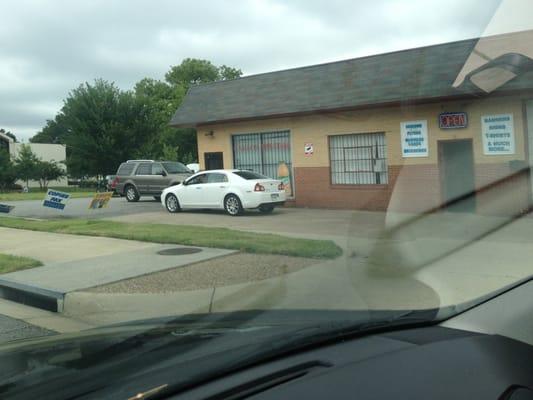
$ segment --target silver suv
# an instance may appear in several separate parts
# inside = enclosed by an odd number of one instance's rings
[[[178,162],[168,161],[140,160],[130,160],[121,164],[118,169],[115,180],[115,191],[126,198],[128,202],[135,202],[145,195],[152,196],[159,201],[161,193],[165,188],[178,184],[193,174],[186,166]]]

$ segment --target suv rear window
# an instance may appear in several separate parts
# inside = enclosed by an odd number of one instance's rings
[[[123,175],[121,176],[127,175],[131,175],[131,174],[133,171],[135,164],[133,163],[122,163],[119,168],[117,174],[118,175]]]
[[[237,171],[232,173],[239,176],[246,180],[265,179],[271,179],[267,177],[258,173],[256,173],[252,171]]]

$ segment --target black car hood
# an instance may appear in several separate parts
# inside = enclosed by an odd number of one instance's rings
[[[59,335],[41,339],[18,342],[0,346],[0,398],[80,398],[131,397],[138,393],[156,387],[170,384],[184,388],[220,373],[241,367],[269,354],[274,354],[285,342],[350,325],[390,319],[403,313],[398,311],[252,311],[221,314],[192,315],[179,318],[166,318],[141,321],[85,331],[77,334]],[[437,310],[428,310],[423,317],[428,320],[435,317]]]

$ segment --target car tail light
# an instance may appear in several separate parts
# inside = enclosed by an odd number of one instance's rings
[[[119,182],[119,178],[117,177],[112,181],[111,186],[113,188],[115,188]]]
[[[254,191],[257,192],[263,192],[265,191],[265,187],[262,185],[258,183],[257,183],[254,188]]]
[[[281,182],[278,186],[278,190],[281,191],[285,190],[284,189],[284,184],[282,183]]]

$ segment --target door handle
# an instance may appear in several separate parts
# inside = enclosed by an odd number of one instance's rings
[[[196,189],[198,190],[202,188],[197,186]]]
[[[219,186],[219,188],[223,188],[223,189],[227,187],[225,186]]]

